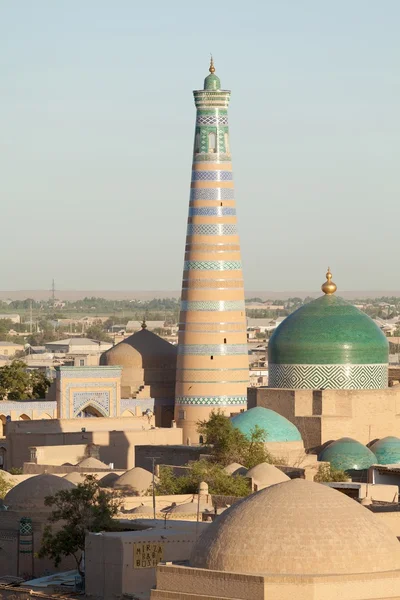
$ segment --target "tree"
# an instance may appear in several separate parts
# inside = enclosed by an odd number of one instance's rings
[[[348,480],[349,478],[345,471],[333,468],[331,465],[327,464],[320,465],[317,473],[314,478],[314,481],[319,483],[328,482],[343,482]]]
[[[29,372],[30,377],[31,393],[31,397],[35,399],[43,399],[46,395],[49,388],[51,384],[51,380],[41,371],[37,370],[33,370]]]
[[[20,360],[14,360],[11,364],[0,368],[0,399],[16,400],[37,399],[44,398],[51,383],[44,373],[37,370],[28,371],[25,363]]]
[[[155,491],[156,495],[187,494],[194,494],[198,492],[200,482],[205,481],[209,487],[209,493],[213,494],[235,496],[241,497],[246,496],[251,492],[249,481],[244,476],[238,475],[231,475],[226,473],[222,465],[206,460],[201,460],[191,463],[185,474],[178,477],[175,476],[171,467],[161,466],[160,470],[159,479]]]
[[[88,532],[97,532],[115,529],[113,518],[118,512],[121,502],[119,496],[114,492],[109,492],[100,488],[96,477],[88,475],[83,482],[78,484],[74,489],[61,490],[52,496],[45,497],[45,505],[55,507],[49,519],[50,524],[45,527],[39,552],[39,558],[47,557],[53,560],[56,567],[60,564],[63,556],[73,556],[76,562],[79,573],[83,575],[81,566],[85,544],[85,537]],[[52,523],[58,525],[57,531],[53,531]]]
[[[6,494],[13,486],[11,482],[6,479],[6,477],[3,472],[0,471],[0,498],[4,498]]]
[[[86,329],[85,336],[87,338],[93,339],[97,341],[112,342],[112,338],[109,337],[103,327],[102,324],[94,324],[92,325]]]
[[[205,445],[209,446],[212,460],[224,466],[234,462],[238,462],[249,469],[262,462],[272,463],[276,461],[265,448],[265,444],[268,435],[266,431],[257,426],[251,431],[249,438],[233,426],[232,421],[228,418],[220,411],[212,411],[208,421],[198,421],[198,431],[205,441]]]
[[[30,376],[26,368],[26,364],[21,361],[15,359],[11,364],[0,368],[0,396],[2,399],[6,399],[14,401],[29,398],[30,382]]]

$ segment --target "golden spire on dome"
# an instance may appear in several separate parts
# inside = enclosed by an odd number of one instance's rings
[[[209,71],[212,75],[215,71],[215,70],[213,58],[212,54],[211,53],[210,64]]]
[[[321,290],[327,295],[331,295],[335,293],[337,289],[337,288],[336,284],[332,281],[332,276],[329,266],[326,275],[327,281],[321,286]]]

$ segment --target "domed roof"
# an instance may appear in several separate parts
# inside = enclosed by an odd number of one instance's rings
[[[255,407],[237,415],[231,418],[232,424],[243,433],[246,437],[250,438],[252,430],[257,426],[266,431],[266,442],[284,442],[301,441],[301,436],[297,427],[284,417],[272,410],[262,407]]]
[[[233,505],[206,528],[193,549],[190,561],[192,567],[247,574],[308,575],[319,575],[382,572],[400,569],[400,545],[395,536],[374,514],[340,492],[324,485],[299,479],[295,479],[269,487]]]
[[[78,462],[76,466],[77,466],[83,469],[86,468],[101,470],[109,470],[110,467],[106,464],[99,460],[94,457],[90,456]]]
[[[130,514],[132,514],[153,515],[154,513],[153,507],[148,505],[142,505],[144,504],[141,505],[136,507],[130,511]],[[156,510],[157,512],[157,507]]]
[[[400,463],[400,439],[396,437],[392,436],[387,436],[387,437],[380,439],[370,446],[370,450],[373,452],[376,457],[378,464],[396,464]]]
[[[198,509],[200,513],[204,511],[204,510],[212,508],[212,504],[202,501],[198,504],[198,501],[189,502],[181,504],[176,504],[176,506],[172,506],[167,508],[162,511],[170,514],[195,515],[197,515]]]
[[[68,481],[74,484],[83,483],[85,479],[85,475],[84,473],[80,473],[76,471],[73,471],[64,476],[63,479]]]
[[[247,469],[247,468],[242,465],[238,463],[234,462],[226,466],[224,469],[225,472],[230,475],[246,475],[248,470]]]
[[[124,367],[145,368],[175,368],[177,355],[177,347],[171,344],[159,336],[143,327],[140,331],[136,332],[101,355],[99,364],[108,366],[115,365],[120,365]]]
[[[214,90],[216,91],[221,89],[221,85],[219,77],[215,75],[215,69],[213,59],[211,56],[210,66],[209,68],[210,74],[205,78],[204,83],[204,90]]]
[[[110,488],[114,487],[114,486],[116,482],[119,478],[120,476],[116,473],[112,472],[103,476],[99,481],[99,486],[103,488],[107,488],[106,487]]]
[[[254,479],[259,485],[259,490],[262,486],[264,488],[279,483],[290,480],[288,476],[279,469],[273,465],[264,462],[257,465],[251,469],[247,473],[247,477]]]
[[[343,437],[333,442],[324,448],[318,456],[318,460],[329,462],[333,468],[346,471],[351,470],[358,470],[367,469],[372,465],[377,463],[376,457],[370,449],[356,440],[347,437]]]
[[[268,349],[268,359],[270,363],[279,364],[369,364],[388,363],[388,342],[386,337],[370,317],[351,304],[336,295],[325,295],[300,307],[286,318],[276,329],[269,340]]]
[[[114,484],[114,489],[119,489],[127,493],[140,494],[146,492],[152,484],[152,473],[140,467],[135,467],[122,474]]]
[[[18,484],[7,493],[4,500],[4,504],[10,506],[11,509],[23,509],[36,508],[45,509],[44,501],[47,496],[51,496],[61,490],[66,490],[75,488],[74,484],[64,478],[51,474],[37,475],[25,480]]]
[[[331,274],[328,269],[327,281],[322,287],[325,295],[302,306],[286,318],[277,328],[271,337],[268,344],[269,386],[277,388],[310,389],[382,389],[388,386],[388,341],[383,333],[370,317],[348,302],[334,295],[337,286],[331,282]]]

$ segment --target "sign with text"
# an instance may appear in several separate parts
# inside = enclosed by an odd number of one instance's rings
[[[159,543],[134,543],[134,568],[152,568],[156,567],[159,562],[163,560],[164,550],[163,544]]]

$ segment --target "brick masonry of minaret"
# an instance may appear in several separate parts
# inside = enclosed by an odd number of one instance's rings
[[[178,426],[184,429],[184,443],[198,443],[197,421],[207,419],[212,409],[220,409],[226,414],[237,413],[246,408],[249,371],[242,266],[234,196],[234,187],[229,140],[228,111],[230,92],[219,89],[219,80],[213,73],[205,79],[205,88],[209,86],[217,88],[194,91],[194,95],[197,111],[189,209],[182,289],[176,382],[175,417]]]

